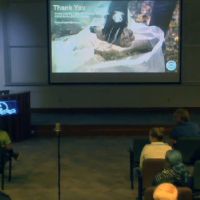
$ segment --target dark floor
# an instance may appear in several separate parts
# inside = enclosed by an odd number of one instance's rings
[[[65,137],[61,137],[61,200],[113,200],[135,199],[136,193],[130,190],[129,173],[129,154],[128,150],[132,139],[131,137],[87,137],[81,138]],[[15,149],[21,153],[19,161],[14,162],[13,171],[13,178],[10,184],[6,180],[5,192],[11,196],[12,200],[42,200],[46,199],[51,200],[57,200],[57,185],[58,181],[57,164],[57,138],[49,137],[45,138],[39,137],[40,138],[35,138],[15,144]]]

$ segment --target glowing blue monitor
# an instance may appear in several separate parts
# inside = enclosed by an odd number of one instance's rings
[[[19,103],[15,100],[0,100],[0,117],[3,116],[8,116],[17,115],[19,111],[18,104]]]

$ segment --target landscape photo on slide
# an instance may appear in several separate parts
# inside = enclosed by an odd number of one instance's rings
[[[145,0],[121,1],[93,1],[50,1],[50,20],[51,34],[50,38],[51,46],[51,73],[141,73],[177,73],[180,67],[180,63],[179,59],[180,55],[180,2],[168,0],[153,0],[149,1]]]

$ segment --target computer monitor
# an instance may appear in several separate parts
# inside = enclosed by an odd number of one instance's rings
[[[10,116],[17,115],[19,113],[19,109],[17,100],[0,100],[0,117],[6,116]]]

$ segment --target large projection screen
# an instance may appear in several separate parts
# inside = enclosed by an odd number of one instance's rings
[[[176,83],[180,82],[181,60],[181,0],[136,0],[128,1],[124,0],[102,1],[90,0],[74,1],[64,0],[60,1],[54,0],[48,0],[49,16],[49,56],[50,60],[49,77],[50,83]]]

